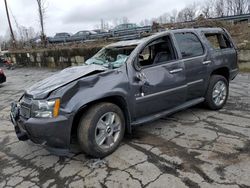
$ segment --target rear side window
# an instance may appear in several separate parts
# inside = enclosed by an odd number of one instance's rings
[[[192,33],[179,33],[175,34],[175,36],[176,39],[180,50],[183,58],[189,58],[199,56],[204,54],[204,50],[202,45],[200,41],[196,35]]]
[[[214,48],[215,49],[221,49],[232,48],[230,41],[226,38],[224,34],[218,33],[208,33],[206,34],[205,35],[205,36],[209,42],[210,46]]]

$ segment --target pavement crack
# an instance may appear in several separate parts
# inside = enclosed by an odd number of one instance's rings
[[[147,161],[153,164],[158,167],[160,171],[166,173],[166,172],[173,175],[177,177],[179,174],[176,169],[180,168],[180,166],[176,165],[175,166],[172,162],[168,161],[162,157],[159,156],[139,146],[132,143],[126,143],[130,146],[137,150],[142,152],[143,153],[148,157]],[[168,164],[168,166],[163,164],[164,163]]]
[[[213,180],[204,172],[198,167],[194,165],[191,165],[191,168],[198,174],[208,183],[212,183],[215,181]]]
[[[185,185],[190,188],[200,188],[199,184],[193,181],[186,177],[185,176],[182,180]]]
[[[185,133],[179,133],[179,134],[172,138],[167,141],[171,141],[175,139],[185,135]]]
[[[147,187],[152,183],[153,183],[159,179],[164,173],[160,173],[155,179],[149,182],[142,187]]]
[[[227,129],[211,121],[206,120],[202,120],[210,126],[213,128],[207,128],[214,131],[218,133],[221,132],[219,133],[223,133],[227,135],[231,135],[236,136],[242,138],[248,138],[247,136],[243,134],[238,132],[232,131],[229,129]]]
[[[163,173],[167,173],[172,175],[176,177],[180,177],[178,170],[190,170],[197,173],[198,174],[208,183],[210,183],[214,182],[205,172],[201,170],[201,168],[197,166],[200,164],[206,163],[205,162],[198,159],[194,156],[201,154],[200,153],[194,152],[187,152],[186,149],[176,145],[169,141],[163,140],[162,138],[158,137],[152,137],[153,135],[147,133],[140,141],[143,139],[143,141],[146,140],[150,140],[151,144],[150,145],[152,146],[157,145],[160,150],[165,150],[162,148],[174,148],[175,152],[175,157],[176,155],[178,156],[183,160],[182,164],[176,164],[172,162],[167,160],[164,158],[153,153],[138,145],[134,144],[130,142],[127,142],[128,145],[139,151],[140,151],[145,154],[148,158],[148,162],[152,163],[153,164]],[[140,142],[138,143],[144,144],[148,144],[150,143]],[[189,182],[189,179],[186,183],[186,184],[191,183],[191,179]],[[166,149],[166,152],[171,152],[170,150]],[[182,178],[183,183],[185,183],[183,180]],[[160,145],[158,144],[161,143]]]
[[[144,186],[141,180],[133,176],[129,171],[125,171],[129,176],[130,178],[137,181],[138,183],[139,181],[140,186],[143,187],[144,187]]]

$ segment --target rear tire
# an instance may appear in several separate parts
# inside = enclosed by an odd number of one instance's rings
[[[226,78],[220,75],[212,75],[210,79],[210,80],[207,92],[205,96],[205,103],[207,107],[213,110],[218,110],[222,108],[223,108],[227,101],[229,92],[229,84]]]
[[[91,107],[82,117],[79,124],[77,133],[78,141],[82,150],[87,154],[93,157],[102,158],[114,152],[118,147],[124,136],[125,128],[125,119],[123,113],[119,107],[114,104],[110,103],[100,103]]]

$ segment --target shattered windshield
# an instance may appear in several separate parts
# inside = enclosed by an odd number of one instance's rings
[[[125,47],[109,47],[105,48],[100,51],[94,56],[90,59],[85,62],[87,65],[94,64],[100,65],[105,67],[108,68],[113,69],[121,67],[127,60],[129,56],[135,48],[137,46],[129,46]]]

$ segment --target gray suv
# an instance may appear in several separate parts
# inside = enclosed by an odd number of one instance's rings
[[[12,103],[11,118],[18,138],[23,141],[29,139],[36,143],[45,145],[50,148],[67,150],[71,148],[73,140],[77,140],[80,147],[85,153],[95,157],[103,157],[112,153],[119,145],[126,131],[130,133],[132,127],[146,123],[203,102],[212,110],[219,110],[224,106],[227,100],[229,91],[229,81],[235,78],[238,72],[237,53],[234,43],[226,30],[221,28],[200,28],[194,29],[171,30],[153,35],[144,39],[115,43],[105,47],[81,66],[66,69],[36,84],[27,90],[17,103]]]

